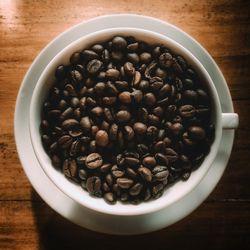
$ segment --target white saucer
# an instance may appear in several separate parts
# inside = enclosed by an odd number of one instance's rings
[[[234,130],[224,130],[218,154],[208,173],[196,188],[182,199],[178,201],[169,207],[151,215],[144,215],[138,218],[119,217],[115,220],[109,221],[107,215],[96,213],[86,208],[81,207],[58,189],[45,174],[38,162],[33,151],[31,144],[28,127],[28,113],[32,92],[42,71],[53,57],[68,44],[86,34],[103,29],[117,27],[129,27],[142,28],[150,30],[166,35],[181,44],[193,53],[206,69],[214,82],[219,95],[223,112],[233,112],[232,100],[224,78],[221,72],[216,64],[208,53],[201,45],[188,35],[174,26],[157,19],[143,16],[122,14],[123,15],[112,15],[99,17],[75,26],[63,33],[51,42],[37,57],[27,72],[20,88],[16,104],[15,117],[15,136],[18,153],[25,172],[33,186],[46,203],[63,216],[73,222],[79,225],[89,229],[105,233],[118,234],[136,234],[149,232],[161,229],[174,223],[182,219],[190,213],[204,201],[214,188],[220,179],[226,167],[231,152],[234,136]]]

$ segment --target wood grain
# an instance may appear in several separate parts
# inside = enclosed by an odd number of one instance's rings
[[[183,248],[202,249],[245,249],[249,246],[250,218],[250,117],[250,70],[250,1],[236,0],[221,0],[217,1],[193,0],[168,1],[160,0],[151,1],[147,0],[84,0],[69,1],[63,0],[47,1],[15,0],[0,1],[0,174],[0,249],[80,249],[92,243],[92,249],[138,249],[142,247],[146,249],[179,249]],[[134,13],[152,16],[174,24],[186,31],[201,43],[215,59],[222,71],[226,79],[232,95],[235,111],[240,115],[240,126],[236,133],[233,151],[225,173],[214,191],[198,209],[186,218],[171,227],[152,234],[132,237],[117,237],[98,234],[80,228],[67,221],[50,209],[33,190],[24,173],[17,156],[13,134],[13,118],[15,102],[19,87],[25,73],[36,56],[47,43],[57,35],[73,25],[97,16],[114,13]]]

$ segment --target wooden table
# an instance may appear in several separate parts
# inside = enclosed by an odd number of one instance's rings
[[[193,0],[170,1],[158,0],[153,1],[125,0],[101,0],[69,1],[64,0],[48,1],[0,0],[0,7],[0,246],[0,250],[15,249],[83,249],[92,244],[92,249],[157,249],[246,249],[250,244],[250,110],[250,1],[226,0],[215,1]],[[13,119],[14,107],[19,87],[26,71],[39,52],[49,41],[69,27],[82,21],[101,15],[113,13],[135,13],[153,16],[172,23],[178,26],[190,34],[202,44],[215,59],[225,76],[231,92],[235,109],[240,117],[240,126],[237,132],[232,155],[230,161],[223,177],[216,188],[205,202],[193,213],[181,221],[170,227],[160,231],[146,235],[129,237],[108,236],[91,232],[74,225],[57,214],[45,204],[32,188],[25,175],[17,156],[13,134]]]

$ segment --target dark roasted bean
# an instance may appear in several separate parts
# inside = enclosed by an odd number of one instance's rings
[[[87,179],[86,186],[87,189],[90,194],[96,196],[100,197],[101,195],[101,179],[97,176],[92,176]]]
[[[152,172],[150,171],[151,170],[145,167],[140,167],[138,170],[138,172],[145,181],[150,182],[151,182],[152,178]]]
[[[99,130],[96,134],[95,139],[98,146],[104,147],[108,145],[109,141],[109,137],[106,131],[102,130]]]
[[[135,196],[139,195],[142,190],[143,186],[141,183],[137,183],[135,184],[129,189],[129,193],[131,196]]]
[[[75,178],[77,175],[77,166],[75,160],[72,160],[66,159],[63,164],[63,172],[66,177],[71,178]]]
[[[128,178],[118,178],[117,181],[117,183],[119,187],[125,189],[129,189],[133,184],[134,183],[133,180],[132,180]]]
[[[100,168],[102,166],[103,162],[103,160],[100,154],[96,153],[91,153],[93,154],[89,154],[86,159],[85,162],[86,167],[91,168],[89,169],[93,169]]]

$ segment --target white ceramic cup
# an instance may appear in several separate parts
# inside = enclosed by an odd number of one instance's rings
[[[194,189],[204,177],[216,156],[221,139],[223,129],[235,129],[238,125],[238,115],[234,113],[222,113],[221,107],[216,89],[208,73],[199,61],[185,48],[173,40],[167,37],[151,31],[133,28],[113,28],[92,33],[81,38],[72,43],[56,55],[53,59],[47,66],[42,73],[33,92],[30,109],[29,125],[32,144],[37,158],[44,171],[56,186],[68,196],[83,206],[98,212],[111,215],[130,216],[134,216],[156,212],[172,204],[186,195]],[[125,204],[118,202],[114,205],[107,204],[103,199],[92,197],[78,185],[65,178],[63,174],[52,166],[51,161],[44,149],[41,140],[40,129],[41,115],[42,105],[47,96],[49,90],[53,84],[55,79],[54,73],[57,66],[61,64],[69,64],[69,59],[73,52],[80,51],[96,43],[106,41],[114,36],[118,34],[122,36],[133,36],[138,40],[144,41],[150,44],[162,44],[169,48],[176,54],[182,55],[197,73],[204,84],[205,84],[211,98],[212,119],[215,125],[215,138],[210,151],[199,168],[191,174],[189,180],[185,182],[179,181],[172,186],[165,190],[164,194],[158,199],[142,203],[138,205]]]

